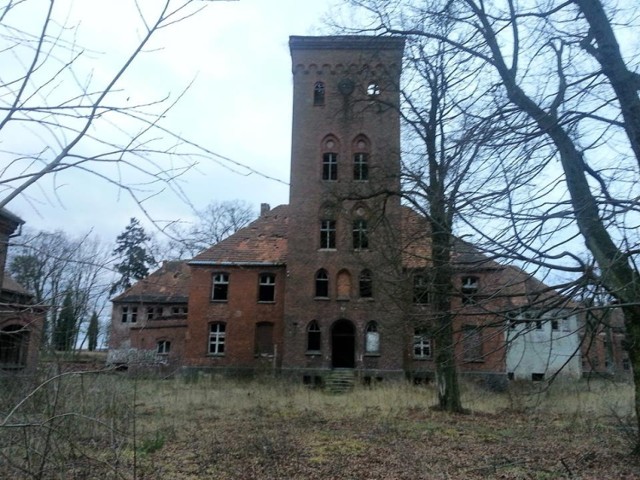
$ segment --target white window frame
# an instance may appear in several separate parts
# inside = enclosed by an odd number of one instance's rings
[[[226,324],[221,322],[210,324],[209,329],[208,347],[208,351],[209,355],[219,356],[223,356],[225,354],[226,332]]]

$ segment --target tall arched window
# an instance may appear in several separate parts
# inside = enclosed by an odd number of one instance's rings
[[[314,106],[319,106],[324,105],[325,101],[325,87],[324,83],[319,81],[314,84],[313,98],[313,102]]]
[[[356,181],[367,181],[369,178],[369,141],[365,136],[361,135],[356,138],[353,144],[353,149],[354,153],[353,158],[353,179]]]
[[[353,222],[353,246],[354,250],[365,250],[369,248],[368,237],[368,228],[367,221],[363,219],[358,219]]]
[[[365,352],[370,354],[373,353],[379,353],[380,349],[380,335],[379,335],[377,323],[372,321],[367,324],[365,334]]]
[[[321,333],[320,328],[317,321],[313,320],[315,321],[310,322],[307,329],[307,351],[317,352],[321,350]]]
[[[315,278],[315,297],[325,298],[329,298],[329,280],[328,275],[326,270],[322,269],[317,271]]]
[[[337,140],[333,135],[329,135],[322,141],[322,179],[328,181],[335,181],[338,177],[338,153],[340,146]]]

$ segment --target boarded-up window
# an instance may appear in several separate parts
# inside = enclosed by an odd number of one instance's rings
[[[350,298],[351,292],[351,275],[347,270],[343,270],[338,273],[337,282],[337,294],[339,299],[346,299]]]
[[[273,330],[274,326],[273,323],[265,322],[261,322],[256,325],[255,336],[255,353],[258,355],[274,355],[273,334]]]
[[[307,331],[307,351],[321,351],[321,332],[318,323],[314,319],[309,325]]]
[[[465,325],[462,332],[463,356],[464,361],[471,362],[483,361],[482,344],[482,330],[478,327],[470,325]]]
[[[366,353],[379,353],[380,349],[380,336],[378,331],[378,327],[376,322],[371,322],[366,326],[365,341],[365,349]]]

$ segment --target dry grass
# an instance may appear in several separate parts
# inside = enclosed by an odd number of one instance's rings
[[[117,375],[68,376],[27,402],[14,415],[9,423],[24,426],[0,428],[0,478],[85,478],[266,479],[363,478],[372,479],[437,478],[640,478],[640,468],[635,459],[627,455],[631,447],[625,435],[632,408],[630,385],[602,381],[555,384],[541,391],[540,385],[514,384],[508,393],[489,392],[471,384],[465,385],[463,398],[470,415],[451,415],[432,411],[429,407],[435,403],[435,391],[429,387],[416,387],[403,383],[388,383],[369,388],[361,387],[346,395],[331,395],[296,384],[272,380],[234,381],[214,377],[162,380],[134,379]],[[17,392],[13,400],[3,398],[2,415],[21,394]],[[57,402],[50,400],[55,390]]]

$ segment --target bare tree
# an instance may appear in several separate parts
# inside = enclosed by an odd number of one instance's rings
[[[637,189],[640,178],[638,140],[640,136],[640,102],[638,96],[638,75],[630,42],[620,43],[626,30],[638,27],[636,6],[616,10],[614,3],[596,0],[540,1],[518,4],[510,0],[489,3],[479,0],[415,2],[408,0],[390,9],[388,2],[359,1],[375,18],[372,32],[408,36],[443,42],[471,65],[477,65],[481,74],[457,86],[470,95],[489,94],[491,101],[482,119],[493,126],[497,133],[482,147],[492,153],[509,193],[506,202],[477,204],[477,219],[502,219],[498,227],[488,231],[476,225],[476,233],[507,257],[526,259],[530,264],[568,272],[579,278],[577,284],[601,284],[624,311],[628,349],[636,387],[635,400],[636,418],[640,423],[640,280],[636,260],[639,244],[636,225],[638,217]],[[571,243],[576,236],[582,238],[593,259],[576,253]],[[445,19],[453,26],[445,36],[436,28]],[[635,452],[640,453],[639,436]]]

